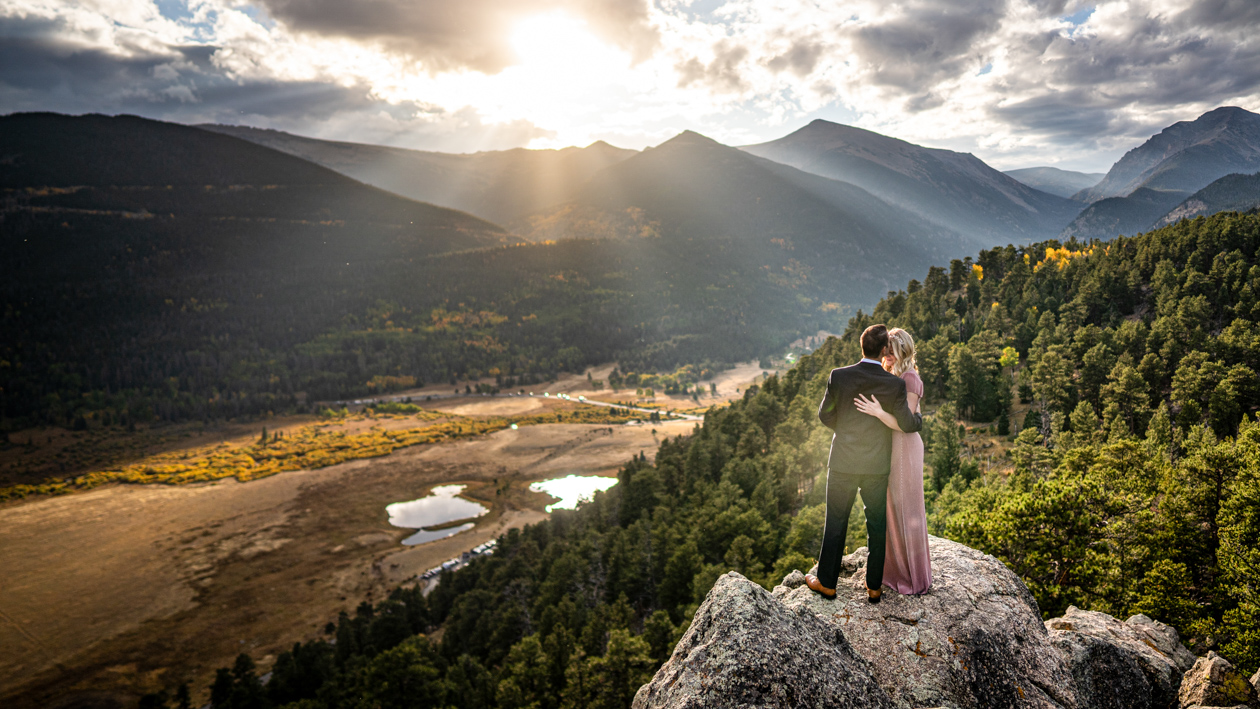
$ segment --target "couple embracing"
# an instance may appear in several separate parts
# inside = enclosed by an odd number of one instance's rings
[[[924,389],[917,372],[913,339],[904,329],[888,330],[883,324],[869,326],[861,335],[862,360],[857,364],[832,370],[818,415],[823,424],[834,431],[828,462],[826,521],[816,575],[806,575],[807,586],[826,597],[834,597],[845,546],[849,514],[859,489],[865,506],[869,554],[866,569],[866,584],[869,603],[879,603],[883,584],[902,594],[924,594],[932,583],[923,492],[923,444],[918,432],[923,425],[919,405]]]

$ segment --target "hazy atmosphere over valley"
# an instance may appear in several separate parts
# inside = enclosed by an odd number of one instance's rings
[[[1260,709],[1260,4],[1249,0],[941,0],[813,2],[802,0],[0,0],[0,707],[71,709],[560,709],[736,707]]]

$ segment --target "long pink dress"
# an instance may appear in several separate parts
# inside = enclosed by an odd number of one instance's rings
[[[886,553],[883,583],[901,594],[923,594],[933,584],[927,537],[925,505],[923,491],[924,459],[923,442],[918,432],[907,434],[894,430],[893,435],[891,469],[887,498],[887,524]],[[922,397],[924,386],[916,371],[911,370],[901,374],[907,385],[907,391]]]

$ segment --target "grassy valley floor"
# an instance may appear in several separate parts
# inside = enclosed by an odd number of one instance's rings
[[[511,529],[542,520],[551,497],[527,490],[530,482],[571,474],[610,475],[640,451],[651,459],[661,438],[690,432],[693,421],[630,426],[614,419],[596,423],[543,423],[558,413],[575,421],[585,412],[607,417],[610,411],[552,399],[473,397],[434,400],[420,416],[378,417],[351,416],[337,422],[318,422],[308,417],[268,422],[282,444],[295,445],[316,428],[325,436],[405,439],[427,429],[463,425],[465,437],[439,438],[426,445],[406,445],[315,469],[283,470],[244,483],[231,476],[177,485],[104,482],[98,487],[55,496],[38,495],[0,505],[0,568],[7,570],[0,597],[0,698],[6,706],[116,706],[177,678],[203,694],[217,669],[244,650],[264,659],[263,667],[295,641],[320,636],[324,625],[363,600],[374,601],[422,571]],[[436,484],[466,484],[465,495],[490,509],[469,532],[415,547],[399,543],[412,532],[388,525],[387,504],[425,496]],[[215,469],[208,461],[255,448],[259,423],[233,430],[152,435],[132,447],[151,455],[116,466],[118,470]],[[87,435],[66,433],[61,441],[73,443]],[[506,416],[523,424],[516,430],[506,427]],[[493,432],[471,436],[483,426]]]

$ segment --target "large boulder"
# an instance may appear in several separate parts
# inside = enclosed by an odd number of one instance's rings
[[[960,709],[1002,709],[1006,707],[1086,708],[1076,700],[1073,677],[1068,663],[1052,644],[1035,600],[1021,580],[999,560],[963,545],[931,536],[929,542],[933,571],[933,587],[921,596],[903,596],[885,588],[881,604],[867,603],[864,578],[867,551],[863,548],[846,557],[835,600],[824,598],[803,586],[775,589],[785,607],[799,612],[807,611],[842,633],[855,652],[864,658],[878,684],[900,707],[949,707]]]
[[[1260,708],[1260,700],[1257,696],[1257,688],[1238,670],[1227,660],[1214,652],[1209,652],[1206,657],[1199,658],[1183,678],[1179,694],[1180,706],[1186,709],[1193,707],[1243,707]]]
[[[1177,630],[1139,614],[1123,622],[1103,613],[1080,610],[1073,606],[1062,616],[1045,622],[1051,641],[1068,662],[1076,685],[1079,706],[1101,709],[1168,709],[1177,705],[1182,675],[1194,665],[1195,657],[1181,644]]]
[[[885,588],[881,604],[867,603],[864,579],[867,557],[865,548],[845,557],[836,599],[826,599],[806,588],[804,574],[794,569],[771,594],[734,572],[719,578],[669,660],[635,696],[634,709],[722,707],[846,707],[985,709],[1036,707],[1062,709],[1166,709],[1214,706],[1260,707],[1254,686],[1215,653],[1197,661],[1182,645],[1175,629],[1138,614],[1123,622],[1104,614],[1069,608],[1063,617],[1042,622],[1037,604],[1021,580],[995,558],[948,540],[930,537],[934,584],[927,594],[905,597]]]
[[[804,608],[788,608],[761,587],[733,571],[719,578],[695,614],[689,629],[677,645],[671,657],[649,683],[640,688],[632,704],[635,709],[664,708],[791,707],[892,709],[896,706],[874,680],[863,659],[854,652],[841,630]]]

